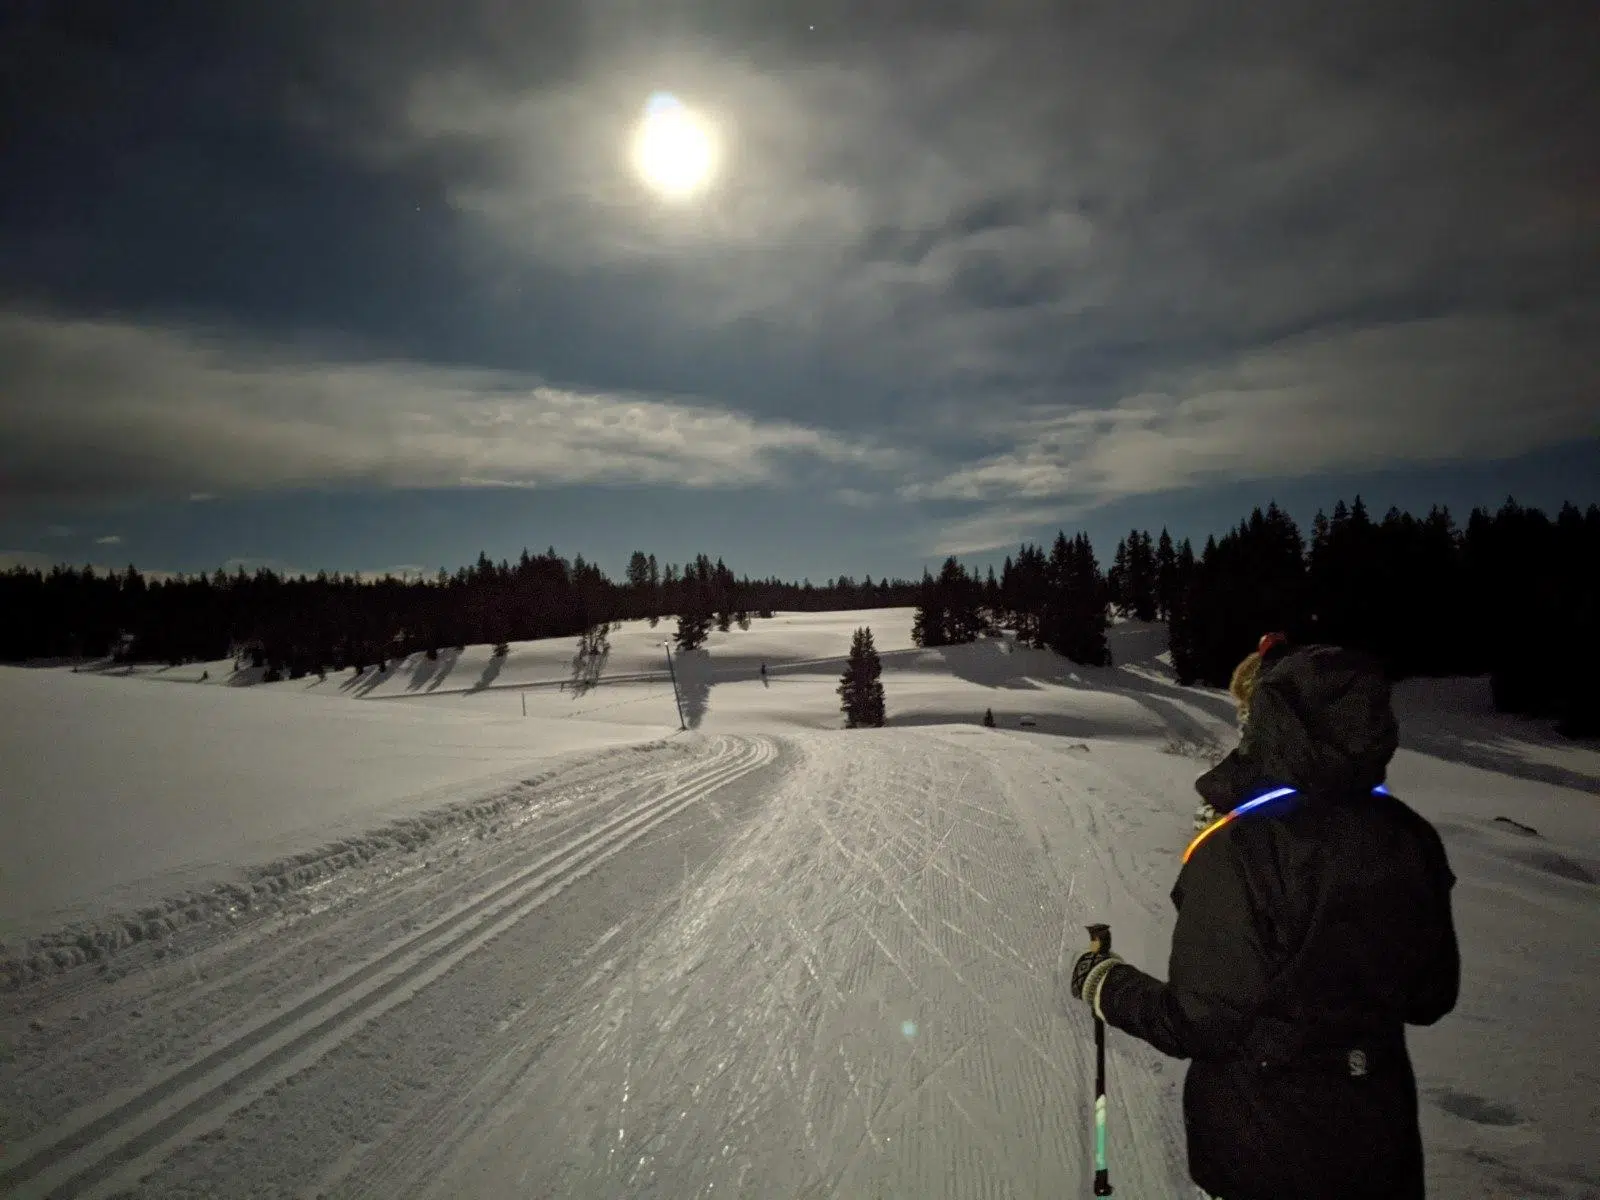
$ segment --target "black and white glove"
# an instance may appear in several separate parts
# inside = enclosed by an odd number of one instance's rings
[[[1091,948],[1080,956],[1074,965],[1071,981],[1071,991],[1073,996],[1086,1002],[1098,1018],[1105,1019],[1099,1003],[1101,990],[1107,977],[1123,960],[1114,953]]]

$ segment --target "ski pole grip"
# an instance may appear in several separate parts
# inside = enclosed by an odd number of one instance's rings
[[[1108,924],[1091,924],[1087,928],[1091,941],[1090,950],[1096,952],[1111,952],[1111,932]]]

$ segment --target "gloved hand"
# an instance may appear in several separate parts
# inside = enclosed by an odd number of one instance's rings
[[[1123,963],[1121,957],[1109,951],[1091,949],[1082,954],[1075,963],[1071,979],[1071,992],[1074,997],[1084,1000],[1098,1017],[1104,1019],[1099,1002],[1100,993],[1106,978],[1116,966]]]

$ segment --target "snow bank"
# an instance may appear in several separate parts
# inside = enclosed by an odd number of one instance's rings
[[[509,697],[497,713],[445,705],[360,705],[292,690],[155,687],[136,679],[106,678],[60,671],[0,668],[0,816],[0,938],[8,943],[105,912],[135,910],[187,889],[233,875],[241,868],[314,849],[327,841],[366,833],[391,821],[487,795],[517,780],[537,762],[646,741],[674,731],[669,708],[661,704],[647,721],[564,720],[549,710],[524,717]]]

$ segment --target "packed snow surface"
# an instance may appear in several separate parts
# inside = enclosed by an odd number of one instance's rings
[[[1109,921],[1124,956],[1160,973],[1174,920],[1167,897],[1189,829],[1193,777],[1234,738],[1226,696],[1173,682],[1160,629],[1129,623],[1113,629],[1114,668],[1087,669],[995,639],[927,652],[910,646],[908,609],[841,614],[780,614],[674,660],[685,732],[659,645],[670,625],[616,628],[604,663],[573,663],[576,639],[411,658],[362,675],[223,689],[255,678],[227,663],[134,672],[0,671],[1,900],[13,973],[0,1023],[0,1194],[26,1196],[1051,1196],[1089,1191],[1093,1051],[1089,1015],[1057,986],[1090,921]],[[1432,1196],[1596,1198],[1600,1075],[1591,1015],[1600,1009],[1600,752],[1491,711],[1483,680],[1408,681],[1396,690],[1404,737],[1389,786],[1438,825],[1452,856],[1465,979],[1457,1012],[1413,1034]],[[1109,1063],[1110,1167],[1119,1195],[1187,1197],[1177,1063],[1112,1031]],[[883,652],[890,728],[841,731],[834,690],[852,629],[865,623]]]

